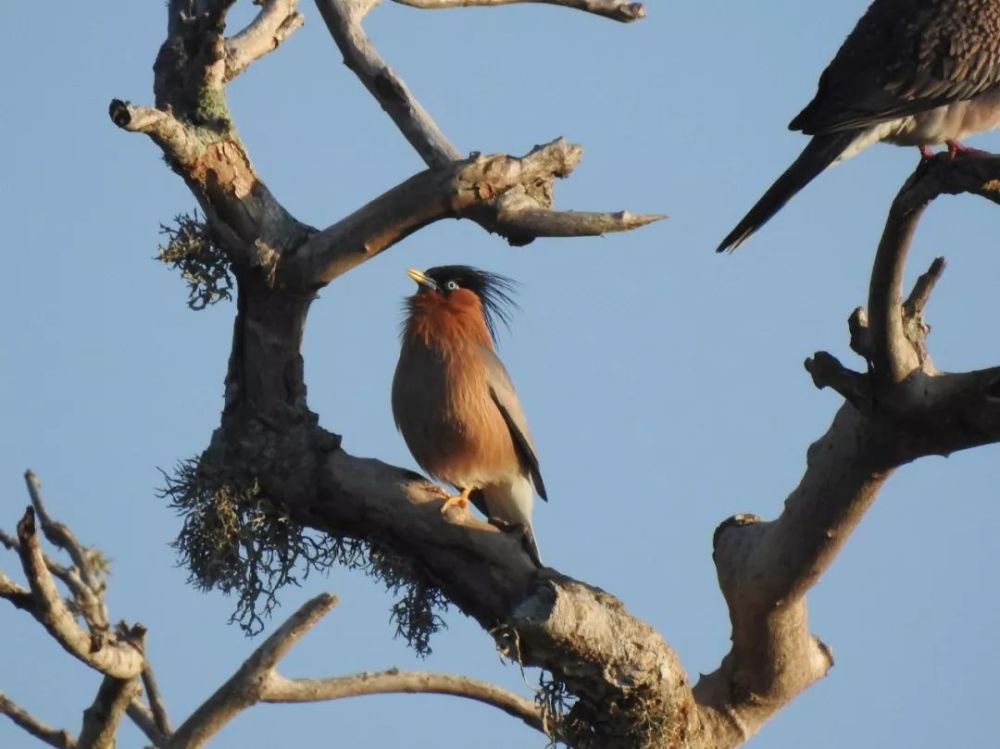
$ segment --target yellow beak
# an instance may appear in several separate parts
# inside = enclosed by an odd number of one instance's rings
[[[408,268],[406,272],[409,277],[410,278],[419,285],[435,290],[439,288],[437,283],[423,272],[413,268]]]

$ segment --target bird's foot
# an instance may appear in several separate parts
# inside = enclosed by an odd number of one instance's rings
[[[473,490],[470,486],[462,489],[460,494],[447,497],[442,505],[441,510],[441,514],[447,514],[452,507],[457,507],[463,510],[467,510],[469,503],[469,495]]]
[[[950,140],[945,142],[948,149],[949,157],[954,158],[959,154],[982,155],[987,154],[988,152],[975,148],[967,146],[955,140]]]
[[[932,159],[935,155],[933,149],[928,145],[924,144],[919,146],[919,151],[921,156],[921,160],[924,161]]]

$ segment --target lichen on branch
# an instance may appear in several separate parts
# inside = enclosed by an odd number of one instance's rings
[[[201,310],[220,301],[231,301],[234,282],[226,252],[213,239],[210,227],[195,210],[192,214],[181,213],[176,216],[172,225],[160,224],[160,234],[167,238],[166,243],[159,246],[156,258],[173,269],[178,270],[188,286],[188,306],[194,310]]]

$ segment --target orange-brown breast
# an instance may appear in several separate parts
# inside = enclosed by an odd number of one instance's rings
[[[492,344],[478,297],[470,291],[458,290],[446,295],[430,292],[419,293],[408,300],[409,315],[404,328],[401,352],[393,384],[392,403],[395,420],[412,454],[422,468],[438,478],[459,487],[477,486],[525,473],[506,423],[491,397],[480,352]]]

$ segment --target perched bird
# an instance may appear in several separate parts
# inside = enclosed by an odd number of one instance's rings
[[[945,143],[953,156],[964,148],[958,139],[1000,125],[1000,0],[874,0],[820,78],[816,96],[788,127],[813,136],[805,149],[718,247],[718,251],[736,248],[767,221],[816,176],[833,163],[852,156],[879,140],[920,147],[922,158],[931,157],[930,145]]]
[[[466,507],[470,499],[496,526],[523,534],[525,548],[536,564],[541,565],[531,526],[533,487],[542,499],[547,499],[536,452],[527,422],[510,377],[494,351],[497,322],[508,322],[514,282],[500,275],[461,265],[435,267],[423,272],[410,268],[407,273],[418,285],[417,292],[406,300],[401,350],[392,386],[392,409],[397,426],[417,463],[433,476],[454,486],[461,493],[446,500],[442,513],[455,504]]]

